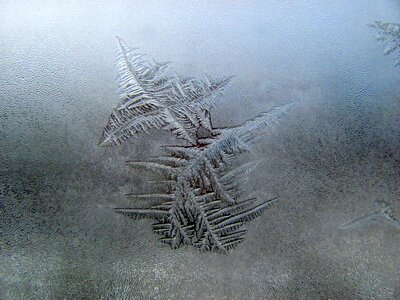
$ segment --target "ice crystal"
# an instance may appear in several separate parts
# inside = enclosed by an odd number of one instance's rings
[[[211,121],[210,110],[233,77],[229,76],[201,81],[183,76],[170,77],[164,72],[169,62],[148,62],[133,48],[128,47],[122,39],[118,38],[118,48],[117,66],[119,74],[120,101],[117,107],[113,110],[105,127],[100,144],[105,146],[120,144],[126,140],[141,133],[148,133],[152,129],[161,129],[170,131],[179,139],[186,140],[186,145],[171,145],[163,146],[166,155],[142,161],[128,160],[127,164],[134,169],[151,172],[161,177],[160,183],[162,192],[143,194],[126,194],[129,199],[148,201],[147,207],[115,208],[116,212],[135,219],[146,218],[154,219],[153,230],[162,236],[161,240],[175,249],[185,244],[196,247],[203,251],[226,253],[244,240],[243,236],[246,232],[243,225],[261,214],[277,200],[276,198],[259,201],[254,197],[250,197],[243,187],[249,173],[257,166],[253,163],[246,163],[233,168],[234,160],[242,153],[251,151],[254,138],[264,129],[277,123],[281,117],[285,115],[291,105],[277,107],[235,127],[214,128]]]
[[[395,66],[400,66],[400,23],[392,23],[377,21],[369,26],[373,27],[377,32],[376,39],[384,43],[384,55],[394,54],[394,58]]]

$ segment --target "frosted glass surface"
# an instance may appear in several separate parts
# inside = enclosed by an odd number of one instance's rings
[[[396,67],[396,51],[384,56],[385,45],[375,37],[377,30],[368,26],[376,21],[400,23],[400,2],[396,0],[270,1],[148,1],[0,1],[0,299],[400,299],[400,66]],[[208,74],[214,76],[237,75],[210,113],[215,127],[234,126],[278,105],[294,104],[285,117],[260,137],[246,160],[258,163],[247,184],[259,199],[279,198],[278,203],[247,224],[246,240],[227,254],[203,252],[189,245],[174,249],[159,242],[159,236],[153,233],[151,219],[133,220],[112,210],[117,207],[127,207],[133,203],[124,194],[148,192],[153,185],[146,176],[128,167],[125,162],[159,155],[161,145],[175,143],[174,136],[160,130],[131,139],[119,146],[99,147],[99,140],[111,111],[118,104],[116,56],[117,45],[116,34],[156,61],[172,61],[171,69],[178,73],[202,79]]]

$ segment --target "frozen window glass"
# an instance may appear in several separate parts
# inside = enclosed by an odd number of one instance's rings
[[[7,1],[0,1],[0,299],[399,299],[400,293],[400,2],[396,0],[314,1],[123,1]]]

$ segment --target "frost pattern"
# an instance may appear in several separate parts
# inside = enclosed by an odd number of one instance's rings
[[[104,146],[120,144],[126,140],[141,133],[148,133],[152,129],[161,129],[170,131],[179,139],[186,141],[186,145],[171,145],[163,146],[165,152],[164,156],[149,159],[145,161],[127,161],[128,165],[137,170],[145,171],[158,175],[160,179],[161,192],[145,194],[126,194],[129,199],[146,201],[151,204],[145,207],[125,208],[115,208],[116,212],[135,219],[148,218],[154,219],[153,230],[162,236],[161,241],[175,248],[185,245],[191,245],[203,251],[226,253],[244,240],[243,236],[246,232],[242,225],[262,214],[264,210],[276,202],[277,198],[260,201],[253,197],[242,187],[251,171],[256,167],[256,163],[247,163],[233,167],[236,158],[242,153],[251,151],[253,142],[262,130],[276,124],[287,112],[291,104],[274,108],[270,111],[262,113],[254,118],[234,127],[214,128],[211,121],[210,110],[231,80],[232,76],[200,81],[183,76],[168,77],[164,72],[169,62],[148,62],[133,48],[128,47],[122,39],[117,37],[119,47],[117,61],[117,65],[119,73],[120,101],[117,108],[113,110],[104,129],[100,144]]]
[[[376,35],[376,39],[384,43],[384,55],[394,54],[394,58],[395,66],[400,66],[400,24],[396,23],[391,23],[379,21],[374,22],[376,23],[369,25],[373,28],[376,29],[377,33]]]
[[[119,72],[120,100],[119,105],[112,113],[107,124],[104,129],[100,145],[104,146],[120,144],[132,136],[136,136],[140,133],[148,133],[150,129],[163,129],[171,131],[177,138],[181,138],[192,144],[196,144],[196,129],[200,126],[210,129],[209,111],[215,104],[216,97],[221,96],[225,88],[231,80],[232,76],[213,79],[207,78],[207,82],[194,80],[184,76],[168,77],[164,72],[169,62],[150,62],[143,60],[143,54],[135,52],[136,48],[129,48],[122,39],[117,37],[119,46],[116,64]]]
[[[389,205],[385,202],[381,201],[376,201],[377,210],[376,210],[369,214],[365,215],[350,222],[340,226],[339,229],[348,229],[355,228],[375,222],[384,222],[400,230],[400,220],[394,215],[392,210]]]

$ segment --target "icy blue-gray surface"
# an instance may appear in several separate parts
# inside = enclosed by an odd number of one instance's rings
[[[118,1],[110,2],[0,1],[0,299],[61,298],[183,299],[192,298],[219,299],[336,299],[395,299],[400,297],[400,233],[398,228],[385,221],[366,222],[360,226],[342,227],[377,211],[377,202],[385,203],[382,220],[386,214],[395,220],[400,219],[400,69],[394,67],[392,57],[382,55],[382,45],[375,40],[373,31],[367,25],[377,21],[400,23],[400,2],[393,0],[371,1],[219,1],[217,5],[211,1]],[[236,74],[234,82],[212,114],[217,126],[237,124],[277,105],[294,102],[298,105],[283,121],[258,142],[252,159],[260,162],[249,183],[259,198],[279,197],[279,203],[251,223],[245,241],[228,255],[204,254],[186,247],[174,250],[160,244],[151,230],[151,220],[134,221],[114,213],[111,208],[129,205],[123,194],[147,190],[149,184],[143,176],[130,170],[123,161],[144,158],[161,153],[156,145],[174,141],[164,132],[137,139],[116,148],[98,148],[98,139],[111,109],[118,100],[114,61],[116,33],[161,61],[172,60],[178,73],[201,78],[205,72],[217,76]]]

